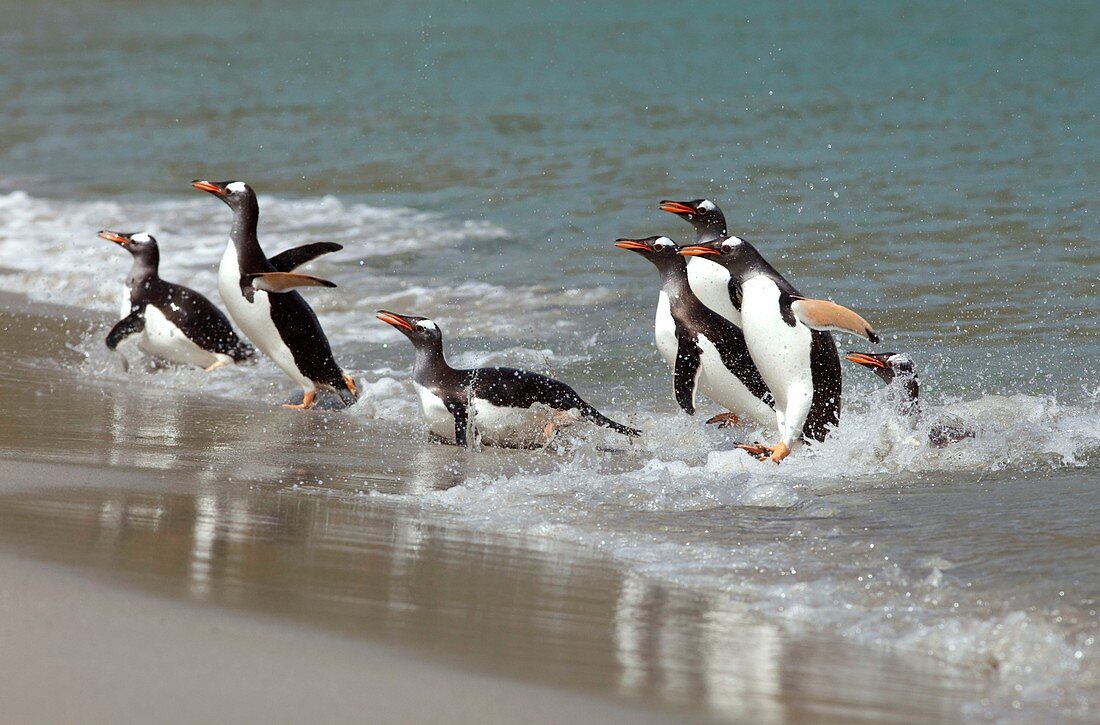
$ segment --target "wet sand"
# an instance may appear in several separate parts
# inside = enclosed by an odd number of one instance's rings
[[[269,400],[229,401],[183,387],[78,379],[82,353],[71,345],[102,323],[60,308],[29,316],[21,299],[0,298],[0,352],[8,362],[0,374],[0,569],[5,642],[0,660],[8,710],[24,721],[147,717],[345,720],[371,712],[377,720],[541,721],[706,720],[765,722],[824,721],[934,721],[954,717],[977,686],[934,661],[863,649],[821,631],[787,631],[753,616],[733,599],[646,580],[594,552],[549,537],[511,537],[475,529],[455,514],[417,504],[417,492],[457,486],[469,475],[547,463],[517,451],[473,453],[427,443],[420,431],[339,413],[281,411]]]
[[[56,566],[0,554],[0,640],[0,689],[6,722],[335,722],[501,721],[549,723],[566,721],[665,722],[667,717],[609,700],[473,673],[434,663],[381,644],[368,645],[324,632],[287,626],[284,622],[135,594]]]

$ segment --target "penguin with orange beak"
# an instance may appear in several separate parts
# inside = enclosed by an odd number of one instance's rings
[[[314,407],[319,390],[334,391],[346,408],[357,400],[358,392],[354,381],[335,361],[329,342],[313,309],[296,290],[305,287],[336,287],[334,283],[312,275],[298,273],[294,269],[318,256],[342,248],[336,243],[321,243],[302,246],[269,258],[260,246],[257,234],[259,211],[255,191],[242,181],[215,182],[200,180],[192,183],[193,187],[216,196],[233,211],[233,220],[229,241],[219,267],[219,291],[230,315],[247,337],[293,380],[301,386],[303,395],[301,403],[283,405],[288,408],[305,409]]]
[[[853,311],[831,302],[804,297],[745,240],[732,235],[718,245],[695,245],[682,248],[679,253],[686,256],[704,257],[728,276],[729,305],[739,310],[739,321],[751,357],[775,399],[775,410],[780,439],[775,445],[745,444],[739,446],[758,458],[780,462],[806,439],[822,440],[839,419],[841,388],[839,357],[830,330],[846,332],[877,342],[878,336],[868,322]]]
[[[106,338],[106,346],[114,352],[124,340],[133,336],[138,337],[138,348],[147,355],[174,363],[202,367],[208,372],[222,366],[252,360],[255,354],[252,346],[240,340],[226,316],[207,298],[191,288],[165,281],[159,277],[159,245],[152,235],[143,232],[131,233],[103,230],[97,235],[102,239],[113,242],[132,254],[133,262],[121,303],[122,319],[113,326]]]
[[[582,418],[631,438],[641,435],[640,431],[611,420],[581,398],[571,387],[560,381],[534,372],[503,367],[455,369],[445,360],[441,330],[435,322],[423,316],[405,315],[379,310],[377,317],[403,334],[413,345],[416,354],[413,373],[413,380],[423,414],[434,438],[466,447],[475,439],[484,444],[505,447],[532,448],[544,446],[551,440],[556,428]]]
[[[916,425],[922,414],[919,398],[920,385],[912,358],[905,353],[886,352],[882,353],[848,352],[845,359],[872,371],[886,383],[888,390],[896,391],[897,408],[899,414]],[[968,438],[973,438],[976,434],[959,421],[953,420],[937,420],[930,424],[927,435],[930,443],[938,449]]]
[[[673,387],[676,401],[684,412],[694,415],[698,391],[731,411],[714,417],[706,422],[729,425],[744,415],[763,425],[771,426],[775,419],[772,395],[749,355],[741,329],[701,303],[689,288],[686,272],[686,258],[678,254],[679,248],[670,238],[654,236],[642,239],[619,239],[614,246],[639,254],[656,267],[661,277],[654,331],[656,346],[661,356],[673,370]]]

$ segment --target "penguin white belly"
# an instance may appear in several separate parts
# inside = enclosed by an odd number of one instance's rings
[[[785,442],[791,445],[799,438],[813,398],[811,362],[812,335],[810,329],[798,322],[792,327],[783,319],[779,305],[780,290],[770,278],[761,275],[752,278],[743,284],[742,317],[743,330],[749,352],[775,399],[776,418]]]
[[[417,393],[422,415],[428,423],[429,428],[433,434],[450,441],[454,441],[456,437],[455,432],[455,420],[442,399],[432,391],[418,383],[412,382]]]
[[[178,326],[168,319],[160,309],[152,305],[146,305],[144,311],[145,325],[137,347],[147,354],[178,363],[198,366],[205,368],[221,360],[232,363],[232,359],[228,356],[209,352],[189,339]]]
[[[132,312],[131,292],[129,286],[127,285],[123,287],[120,299],[120,318],[125,318]]]
[[[697,341],[701,351],[701,374],[699,378],[699,390],[707,397],[730,411],[740,415],[746,415],[758,423],[770,427],[776,424],[776,418],[774,410],[758,398],[745,386],[743,382],[726,367],[716,346],[704,335],[700,334]]]
[[[261,290],[255,290],[252,303],[247,300],[240,289],[240,270],[234,245],[230,242],[220,263],[218,279],[219,292],[230,316],[246,337],[258,348],[271,358],[274,363],[306,391],[315,389],[315,384],[300,372],[290,349],[283,340],[271,317],[269,294]]]
[[[655,320],[655,341],[658,351],[661,356],[671,368],[675,369],[675,363],[678,352],[678,343],[676,335],[676,324],[671,314],[670,301],[668,296],[663,290],[659,293],[659,297]]]
[[[733,305],[729,292],[730,272],[720,265],[700,257],[690,257],[687,262],[686,269],[690,289],[704,305],[736,325],[741,327],[741,314]]]
[[[547,425],[554,421],[554,411],[542,405],[535,405],[525,409],[495,405],[484,399],[472,398],[470,415],[478,436],[482,443],[493,445],[528,447],[544,445],[547,441],[544,431]]]

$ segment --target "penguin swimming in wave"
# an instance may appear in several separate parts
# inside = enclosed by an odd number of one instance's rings
[[[547,376],[527,371],[502,367],[455,369],[448,364],[444,356],[441,330],[433,321],[425,317],[405,315],[379,310],[376,317],[398,330],[410,340],[416,352],[413,377],[421,408],[433,437],[462,446],[468,446],[474,436],[484,444],[506,447],[532,448],[547,445],[557,427],[580,417],[629,437],[641,436],[641,431],[620,424],[608,418],[586,402],[568,385]]]
[[[104,229],[97,234],[100,238],[116,243],[132,255],[133,263],[121,304],[122,319],[113,326],[106,338],[106,346],[114,352],[127,337],[138,336],[138,348],[148,355],[175,363],[202,367],[208,372],[225,365],[247,361],[254,358],[255,352],[252,346],[240,340],[225,315],[205,297],[193,289],[163,280],[159,275],[159,248],[156,239],[147,233],[123,233]]]
[[[682,248],[679,253],[686,256],[702,256],[723,269],[730,279],[731,304],[739,309],[741,326],[750,355],[775,398],[776,421],[781,439],[774,445],[747,444],[739,446],[758,458],[780,462],[806,437],[822,441],[829,425],[835,425],[839,419],[841,385],[838,353],[829,330],[849,332],[878,343],[878,336],[868,323],[856,313],[832,302],[805,298],[764,259],[752,245],[739,237],[731,236],[716,249],[713,245],[695,245]]]
[[[259,211],[255,193],[246,183],[239,181],[216,182],[197,180],[191,186],[219,197],[233,212],[233,223],[228,244],[219,267],[219,291],[230,315],[247,337],[293,380],[302,387],[303,396],[301,404],[283,404],[286,408],[307,409],[314,406],[319,389],[334,391],[347,407],[359,397],[356,385],[335,361],[327,338],[315,313],[295,288],[313,286],[336,287],[333,282],[292,271],[320,255],[342,249],[341,245],[333,243],[309,244],[289,250],[270,258],[262,251],[257,234]]]
[[[891,352],[878,353],[848,352],[845,359],[851,362],[871,370],[886,383],[888,387],[898,392],[898,414],[915,423],[922,413],[919,398],[920,386],[913,361],[908,355]],[[932,423],[928,431],[928,439],[933,446],[940,448],[975,436],[974,432],[958,421],[942,420]]]
[[[619,239],[615,247],[636,252],[657,267],[662,280],[655,320],[655,341],[659,352],[673,370],[675,399],[683,411],[694,415],[697,390],[732,412],[712,417],[707,423],[735,421],[738,415],[746,415],[761,424],[771,426],[775,420],[772,395],[749,355],[741,329],[701,303],[688,286],[686,259],[677,253],[680,248],[669,238],[656,236],[643,239]]]

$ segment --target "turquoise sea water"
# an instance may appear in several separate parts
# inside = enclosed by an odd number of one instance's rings
[[[229,220],[224,207],[189,187],[191,178],[245,179],[261,193],[261,235],[271,252],[306,240],[335,239],[347,248],[316,266],[341,289],[314,298],[341,360],[364,379],[372,401],[358,412],[415,428],[405,343],[372,319],[378,306],[429,315],[440,321],[460,362],[504,362],[553,371],[605,406],[670,438],[603,483],[573,459],[556,471],[471,483],[441,498],[460,512],[497,512],[485,525],[535,531],[577,495],[608,484],[612,511],[582,508],[564,517],[579,541],[609,527],[627,537],[636,500],[612,493],[637,486],[654,497],[646,509],[677,513],[702,484],[717,506],[681,537],[654,520],[616,550],[648,576],[676,578],[691,540],[729,567],[687,579],[753,602],[776,596],[765,573],[732,587],[733,573],[771,560],[765,550],[705,536],[741,506],[807,507],[807,521],[854,515],[866,485],[940,486],[913,510],[869,513],[909,569],[890,571],[888,591],[868,599],[847,589],[850,560],[790,541],[788,555],[817,583],[790,590],[810,613],[857,637],[927,649],[957,664],[956,648],[996,651],[1003,680],[976,712],[1004,714],[1027,682],[1023,703],[1081,716],[1100,698],[1100,653],[1096,649],[1100,423],[1100,225],[1096,201],[1100,196],[1100,11],[1088,4],[1007,2],[930,5],[903,3],[555,3],[533,8],[494,2],[346,3],[0,2],[0,266],[8,289],[91,309],[112,309],[128,262],[93,236],[98,228],[149,229],[161,239],[164,276],[210,292]],[[929,403],[971,420],[980,434],[948,455],[906,448],[881,418],[876,381],[861,370],[846,371],[848,411],[837,441],[783,471],[726,475],[728,461],[694,449],[674,418],[667,371],[651,347],[656,275],[646,262],[612,247],[615,237],[661,233],[686,242],[690,228],[656,208],[658,200],[709,197],[724,208],[733,231],[751,240],[806,292],[859,309],[884,334],[885,346],[914,355]],[[150,385],[203,385],[215,395],[282,395],[279,373],[263,365],[245,381],[148,376]],[[959,607],[923,600],[911,619],[869,624],[927,578],[964,596]],[[91,379],[120,377],[100,348],[98,329],[80,342]],[[1033,648],[1016,650],[1018,613],[1043,632]],[[534,489],[545,492],[545,508],[514,510]],[[977,489],[983,471],[1006,486]],[[1004,529],[1007,501],[1019,525]]]

